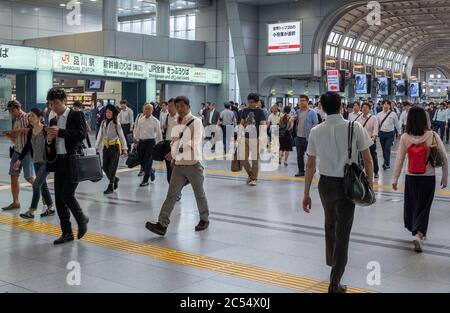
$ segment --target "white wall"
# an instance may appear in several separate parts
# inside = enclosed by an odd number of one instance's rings
[[[54,36],[86,32],[99,31],[102,27],[102,17],[101,12],[87,12],[81,5],[81,25],[77,26],[69,26],[66,21],[66,16],[71,11],[58,7],[49,7],[25,4],[18,1],[12,1],[0,0],[0,41],[6,43],[16,43],[21,40],[34,38]]]

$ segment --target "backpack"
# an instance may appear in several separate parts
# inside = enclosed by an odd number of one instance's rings
[[[414,144],[409,147],[407,151],[408,157],[408,171],[412,174],[423,174],[426,172],[427,162],[427,154],[428,148],[425,142],[421,144],[417,145]]]

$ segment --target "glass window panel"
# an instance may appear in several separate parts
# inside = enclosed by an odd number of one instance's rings
[[[331,32],[329,36],[328,41],[329,43],[333,43],[333,41],[335,34],[334,32]]]
[[[123,22],[122,25],[122,31],[125,32],[131,32],[131,23],[129,22]]]

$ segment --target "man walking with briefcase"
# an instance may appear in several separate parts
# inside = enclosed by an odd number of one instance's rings
[[[75,197],[75,192],[79,183],[73,183],[70,174],[70,156],[74,155],[83,148],[83,141],[87,136],[85,119],[83,113],[74,111],[68,108],[66,104],[67,98],[64,91],[53,88],[48,91],[47,100],[52,107],[57,116],[50,121],[50,127],[46,128],[47,135],[46,146],[47,172],[55,172],[54,178],[55,200],[56,207],[59,218],[62,231],[62,236],[53,242],[55,245],[69,242],[74,240],[70,219],[70,213],[72,213],[78,225],[78,239],[80,239],[87,233],[87,226],[89,219],[83,212],[78,202]]]

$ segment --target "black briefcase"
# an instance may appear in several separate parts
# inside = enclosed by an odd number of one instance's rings
[[[79,183],[85,181],[90,181],[95,182],[100,181],[103,177],[103,173],[100,159],[100,155],[81,155],[77,154],[70,156],[70,174],[72,183]]]
[[[154,146],[152,154],[154,162],[155,161],[164,161],[165,159],[165,152],[164,141],[161,141]]]
[[[88,181],[97,182],[103,179],[103,173],[100,156],[99,154],[95,154],[85,155],[83,151],[81,153],[69,156],[69,171],[72,183],[79,183],[84,181]],[[91,144],[88,135],[86,135],[86,140],[88,144],[89,148],[91,148]]]
[[[128,168],[133,168],[139,165],[140,163],[140,162],[137,150],[133,148],[134,149],[130,152],[126,161],[126,166],[127,164]]]

